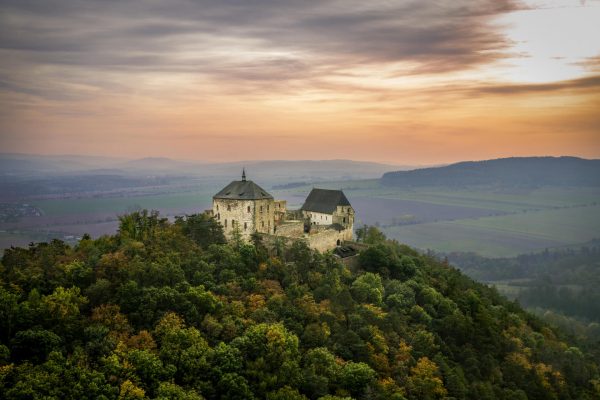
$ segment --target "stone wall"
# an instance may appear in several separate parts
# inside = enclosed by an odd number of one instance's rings
[[[213,199],[213,215],[222,226],[225,234],[226,238],[230,238],[233,231],[237,227],[244,238],[249,238],[255,228],[254,209],[253,200],[218,199]]]
[[[304,221],[292,220],[293,221],[287,220],[276,226],[274,233],[276,236],[297,237],[295,238],[304,236]]]
[[[309,247],[318,250],[322,252],[333,249],[338,245],[345,241],[352,240],[353,231],[349,229],[339,231],[334,229],[330,229],[314,234],[308,235],[307,239]]]
[[[354,209],[350,206],[337,206],[337,207],[333,214],[333,223],[336,223],[353,230],[354,214]]]
[[[252,233],[257,232],[272,234],[275,225],[274,220],[274,208],[272,199],[252,200],[214,199],[212,212],[217,221],[222,225],[226,238],[230,238],[233,231],[237,228],[244,239],[249,239]]]
[[[274,216],[275,224],[279,223],[281,221],[285,220],[287,209],[287,201],[285,200],[275,200],[274,203]]]
[[[275,208],[273,199],[262,199],[260,200],[254,200],[254,221],[255,231],[260,233],[273,234],[274,226],[275,226],[274,217]]]

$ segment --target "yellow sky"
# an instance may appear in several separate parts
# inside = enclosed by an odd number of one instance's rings
[[[355,159],[401,164],[429,164],[520,155],[575,155],[590,158],[600,158],[600,35],[600,1],[514,1],[361,2],[329,1],[295,3],[258,1],[197,4],[176,0],[167,10],[157,1],[135,1],[109,8],[102,2],[49,1],[47,6],[31,6],[15,0],[5,2],[0,18],[0,142],[0,152],[109,155],[131,157],[159,156],[210,161],[269,159]]]

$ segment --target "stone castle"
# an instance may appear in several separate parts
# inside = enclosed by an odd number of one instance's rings
[[[242,238],[248,240],[252,234],[258,233],[270,238],[281,237],[287,239],[305,239],[310,247],[322,251],[330,250],[353,238],[354,210],[343,192],[339,190],[318,189],[314,187],[299,210],[287,210],[287,202],[283,200],[275,200],[273,196],[254,182],[246,179],[245,170],[240,181],[233,181],[213,196],[213,207],[209,212],[222,225],[226,238],[231,238],[234,231],[238,231]]]

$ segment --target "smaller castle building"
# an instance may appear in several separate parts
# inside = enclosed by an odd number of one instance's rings
[[[301,209],[305,218],[309,220],[311,225],[339,225],[345,229],[349,228],[352,229],[354,221],[354,211],[349,201],[341,190],[334,190],[313,188],[310,192]]]

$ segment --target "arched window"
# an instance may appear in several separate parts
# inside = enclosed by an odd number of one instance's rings
[[[227,205],[227,210],[230,211],[231,211],[231,206],[229,205]]]
[[[251,208],[249,205],[247,208],[247,212],[250,213],[251,212]]]
[[[338,239],[336,243],[338,247],[339,246],[341,245],[341,241]]]

